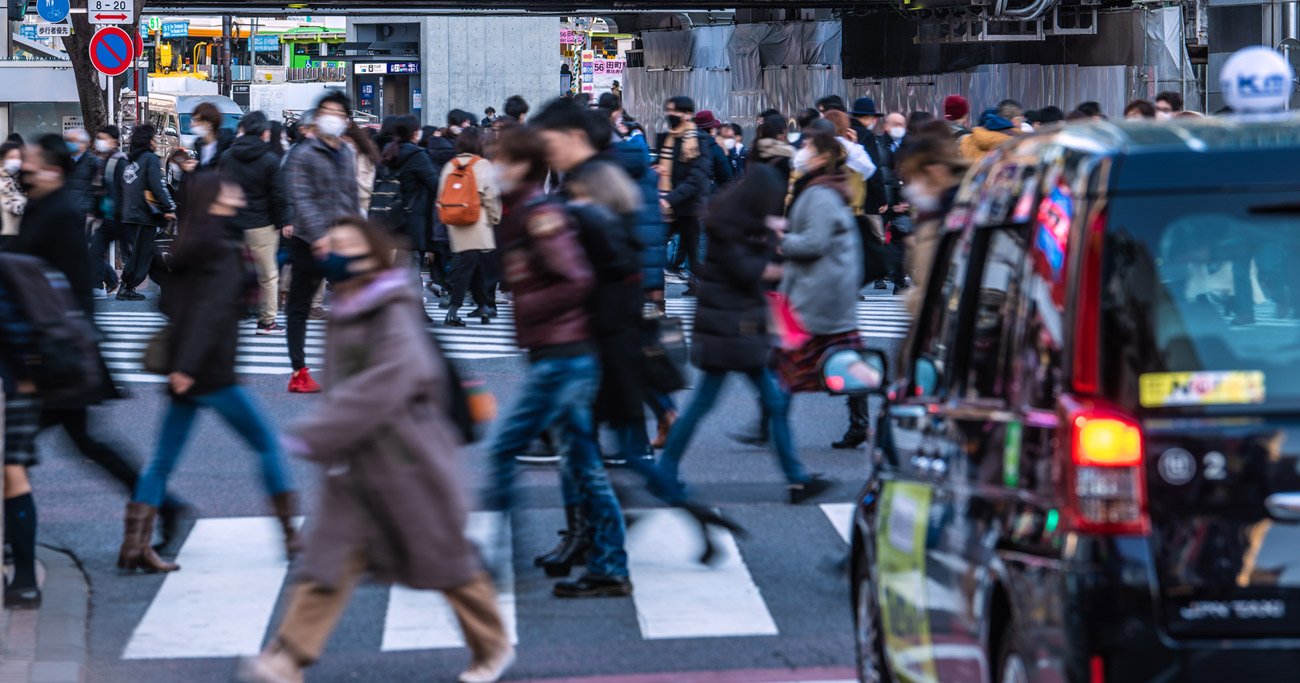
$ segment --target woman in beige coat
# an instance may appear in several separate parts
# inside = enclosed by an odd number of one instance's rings
[[[242,664],[241,680],[259,683],[302,682],[304,668],[319,658],[360,576],[367,573],[377,581],[443,592],[456,614],[473,655],[470,667],[457,679],[463,683],[495,683],[514,660],[514,651],[497,610],[494,588],[464,530],[468,513],[460,478],[461,438],[448,416],[449,394],[447,366],[428,339],[416,305],[418,294],[406,269],[393,267],[392,246],[384,229],[358,218],[344,221],[330,230],[330,252],[323,264],[336,296],[327,333],[324,401],[285,438],[285,449],[322,465],[324,482],[286,613],[276,634],[261,655]]]
[[[465,323],[457,314],[468,288],[478,307],[469,316],[479,318],[481,323],[486,324],[495,316],[495,292],[489,290],[491,261],[496,249],[495,228],[501,217],[501,203],[500,194],[490,162],[483,158],[482,136],[477,128],[467,128],[457,139],[457,156],[442,168],[437,205],[441,205],[454,169],[468,165],[474,176],[482,208],[477,221],[469,225],[447,225],[453,259],[449,276],[450,304],[444,325],[452,327],[464,327]]]

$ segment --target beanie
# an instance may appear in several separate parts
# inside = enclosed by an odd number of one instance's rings
[[[968,101],[963,97],[959,95],[948,95],[943,102],[943,108],[944,118],[949,121],[954,121],[963,118],[969,113],[970,109]]]

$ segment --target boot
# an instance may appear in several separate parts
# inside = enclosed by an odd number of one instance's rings
[[[869,407],[866,397],[850,396],[847,402],[850,422],[849,429],[841,440],[832,444],[832,448],[841,450],[856,449],[868,440],[869,429]]]
[[[179,570],[179,565],[162,560],[152,548],[151,543],[156,510],[147,504],[131,502],[127,506],[124,539],[119,553],[118,568],[128,570],[143,570],[147,572],[169,572]]]
[[[301,545],[299,541],[294,519],[299,515],[299,508],[296,495],[292,490],[273,495],[271,501],[274,512],[281,526],[285,541],[286,556],[292,560],[301,550]]]
[[[534,562],[535,566],[542,567],[548,577],[567,577],[574,565],[585,561],[591,542],[591,528],[578,505],[570,505],[565,508],[567,529],[559,532],[561,538],[560,543],[548,554],[535,558]]]
[[[658,421],[656,438],[650,445],[655,449],[663,449],[666,445],[667,439],[671,429],[678,416],[676,412],[672,411],[667,411]]]

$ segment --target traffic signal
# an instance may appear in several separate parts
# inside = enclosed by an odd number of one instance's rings
[[[8,0],[8,19],[11,21],[22,21],[26,16],[30,0]]]

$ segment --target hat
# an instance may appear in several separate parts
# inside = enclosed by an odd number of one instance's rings
[[[705,130],[715,129],[720,127],[724,124],[716,118],[711,110],[702,110],[694,115],[694,122],[697,128]]]
[[[943,102],[943,111],[945,120],[952,121],[958,120],[968,115],[970,111],[970,106],[968,101],[963,97],[959,95],[948,95]]]
[[[860,97],[855,100],[853,106],[851,113],[854,116],[881,116],[877,110],[875,100],[870,97]]]

